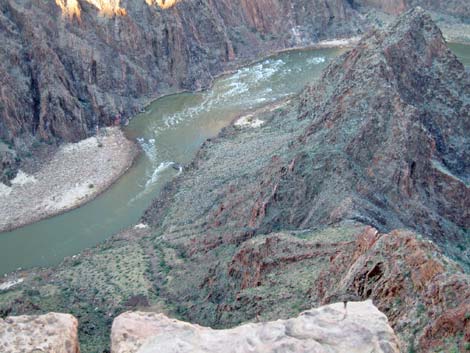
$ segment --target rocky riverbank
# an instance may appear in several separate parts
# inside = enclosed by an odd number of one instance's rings
[[[50,217],[75,208],[93,199],[115,182],[132,164],[138,152],[136,145],[127,139],[119,128],[105,128],[96,136],[78,142],[64,145],[54,152],[44,161],[37,164],[36,171],[30,174],[20,170],[9,186],[0,182],[0,232],[6,231]]]

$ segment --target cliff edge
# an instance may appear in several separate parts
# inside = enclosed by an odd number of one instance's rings
[[[111,353],[150,353],[154,352],[169,353],[209,353],[213,352],[240,353],[256,352],[261,353],[277,352],[294,353],[362,353],[366,352],[385,353],[399,353],[397,340],[384,315],[370,301],[364,302],[349,302],[345,310],[342,302],[303,312],[297,318],[260,323],[252,323],[225,330],[216,330],[171,319],[162,314],[135,312],[124,313],[113,321]]]

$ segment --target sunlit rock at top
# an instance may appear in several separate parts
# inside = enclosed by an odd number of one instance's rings
[[[61,8],[63,14],[72,18],[75,17],[80,18],[80,8],[77,0],[56,0],[56,4]]]
[[[109,17],[116,16],[124,16],[127,14],[126,9],[120,6],[120,0],[84,0],[87,2],[95,6],[99,11],[100,15]],[[72,18],[80,18],[81,14],[81,9],[78,0],[55,0],[57,5],[59,6],[65,16]],[[173,6],[181,0],[144,0],[150,6],[156,5],[163,9],[167,9]]]
[[[170,8],[180,1],[182,0],[145,0],[148,5],[150,6],[155,5],[155,4],[164,9],[166,9]]]

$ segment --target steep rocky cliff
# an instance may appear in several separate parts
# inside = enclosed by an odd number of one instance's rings
[[[206,87],[216,75],[238,63],[264,55],[271,51],[289,47],[310,45],[322,39],[356,35],[368,27],[367,20],[355,10],[378,9],[396,15],[418,4],[438,14],[454,16],[468,22],[470,15],[469,5],[464,0],[453,0],[449,2],[418,0],[409,1],[329,0],[297,0],[289,2],[274,0],[253,1],[241,0],[234,1],[192,0],[177,1],[127,0],[61,0],[49,1],[27,0],[7,0],[0,3],[0,39],[2,43],[0,54],[0,139],[15,145],[17,149],[26,150],[36,141],[57,142],[83,139],[93,133],[96,125],[109,125],[124,117],[133,115],[152,99],[160,95],[184,89],[198,89]]]
[[[0,3],[0,40],[2,44],[0,52],[0,139],[13,143],[20,149],[26,149],[35,140],[50,142],[79,140],[94,132],[95,126],[112,124],[121,117],[129,117],[156,96],[184,89],[199,89],[207,86],[215,75],[231,67],[230,63],[237,63],[260,56],[276,49],[312,44],[321,39],[348,36],[358,33],[363,26],[356,13],[352,11],[346,0],[324,0],[286,2],[277,0],[249,1],[244,0],[230,1],[130,1],[63,0],[51,1],[23,0],[7,0]]]
[[[192,168],[156,202],[146,215],[145,220],[163,228],[164,237],[173,242],[185,242],[191,237],[193,252],[229,242],[236,243],[254,234],[289,229],[309,229],[351,220],[371,225],[383,231],[406,227],[413,229],[432,239],[467,266],[470,262],[467,251],[470,222],[470,141],[468,137],[470,126],[470,79],[463,66],[445,44],[440,31],[423,10],[417,9],[408,13],[384,31],[372,31],[354,48],[329,65],[318,82],[274,112],[261,114],[258,118],[266,122],[260,129],[240,131],[236,126],[227,128],[219,138],[204,145]]]

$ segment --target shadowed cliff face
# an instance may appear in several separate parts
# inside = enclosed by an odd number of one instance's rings
[[[31,137],[47,141],[76,141],[89,135],[97,125],[110,125],[118,115],[130,116],[151,99],[159,95],[183,89],[199,89],[207,86],[215,75],[246,59],[252,59],[273,50],[287,47],[308,45],[321,39],[356,35],[362,26],[347,2],[342,0],[285,2],[276,0],[250,1],[240,0],[232,1],[138,1],[59,0],[55,1],[10,0],[0,3],[0,38],[2,45],[0,56],[0,138],[14,143],[18,147],[31,141]]]

